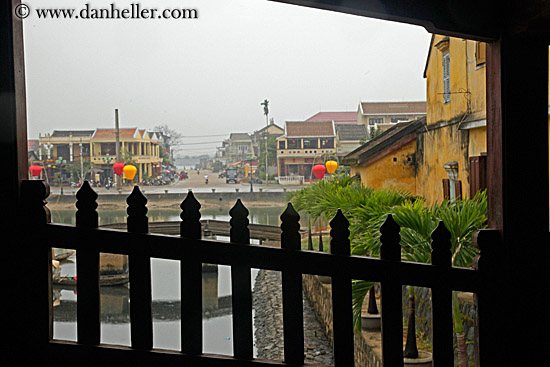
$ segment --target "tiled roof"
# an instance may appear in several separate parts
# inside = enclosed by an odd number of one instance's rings
[[[274,127],[281,130],[282,131],[284,131],[284,129],[276,124],[274,123],[269,123],[271,124],[267,125],[256,131],[254,132],[256,133],[260,133],[269,128],[270,127]]]
[[[336,123],[346,123],[357,124],[357,112],[320,112],[305,120],[308,121],[333,121]]]
[[[394,145],[411,134],[416,134],[417,130],[425,127],[426,121],[426,117],[419,118],[420,119],[398,123],[375,138],[369,141],[360,147],[356,149],[344,157],[343,162],[345,164],[352,165],[359,164],[380,153],[389,147]]]
[[[362,115],[382,114],[386,115],[399,114],[426,114],[426,101],[420,102],[361,102]]]
[[[251,138],[249,134],[247,133],[231,133],[229,139],[232,140],[236,141],[237,140],[251,140]]]
[[[54,130],[51,136],[54,137],[68,137],[71,135],[74,137],[89,137],[93,135],[94,131],[95,130]]]
[[[97,128],[93,136],[94,139],[116,139],[116,129],[112,128]],[[137,128],[119,128],[119,139],[130,139],[136,137]]]
[[[27,143],[27,147],[29,151],[32,150],[37,150],[39,147],[39,140],[37,139],[28,139]]]
[[[334,126],[332,121],[310,121],[306,122],[298,121],[286,121],[286,137],[312,137],[335,136]]]
[[[362,124],[355,124],[339,123],[335,124],[335,128],[340,141],[357,141],[361,139],[368,139],[368,134],[366,126]]]

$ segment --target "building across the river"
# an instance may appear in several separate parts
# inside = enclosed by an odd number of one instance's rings
[[[94,130],[54,130],[53,133],[39,136],[38,161],[34,162],[43,166],[45,178],[51,183],[67,183],[72,179],[77,181],[83,172],[86,179],[105,179],[114,175],[113,166],[116,161],[116,128],[98,128]],[[137,128],[119,128],[120,161],[127,164],[132,163],[137,169],[135,180],[140,181],[145,178],[159,175],[162,169],[162,160],[160,152],[162,141],[157,133]]]

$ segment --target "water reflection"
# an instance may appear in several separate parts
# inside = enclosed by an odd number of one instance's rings
[[[151,259],[153,331],[153,347],[163,349],[180,350],[181,332],[181,310],[180,265],[179,261],[159,259]],[[217,272],[203,272],[203,352],[228,355],[233,355],[232,331],[231,294],[230,267],[220,265]],[[130,346],[129,290],[127,286],[101,287],[101,343]],[[76,341],[77,337],[76,322],[76,286],[68,286],[54,285],[54,339]],[[252,208],[248,210],[250,223],[257,224],[280,225],[280,215],[285,209],[281,207],[265,208]],[[150,209],[147,214],[150,222],[179,221],[181,211],[177,209]],[[98,210],[100,225],[126,222],[127,214],[125,210]],[[75,225],[75,210],[51,210],[52,222]],[[229,221],[229,208],[206,208],[201,210],[202,219],[213,219]],[[60,277],[74,277],[76,273],[76,257],[73,256],[60,264]],[[251,276],[253,285],[257,270],[253,270]],[[218,236],[218,240],[227,241],[230,238]]]
[[[180,350],[181,330],[181,301],[179,281],[180,265],[178,261],[158,259],[151,260],[152,281],[152,305],[154,348]],[[217,272],[203,272],[202,282],[203,288],[203,352],[229,355],[233,355],[232,334],[232,305],[230,275],[230,267],[220,265]],[[129,290],[127,286],[115,286],[111,287],[101,287],[101,343],[130,346],[130,309]],[[77,300],[76,287],[54,285],[54,339],[76,341],[76,314]],[[75,270],[74,257],[61,264],[62,273],[69,275]],[[251,275],[254,279],[256,271]]]
[[[285,209],[282,207],[249,207],[249,217],[250,223],[257,224],[280,225],[280,216]],[[150,223],[154,222],[175,221],[180,221],[181,210],[177,209],[149,209],[147,214]],[[99,224],[104,225],[116,223],[126,223],[127,214],[125,209],[99,209]],[[51,214],[52,222],[58,223],[75,225],[75,214],[76,210],[70,209],[52,209]],[[214,219],[226,221],[230,220],[229,212],[230,208],[221,207],[219,208],[209,208],[201,209],[201,219]]]

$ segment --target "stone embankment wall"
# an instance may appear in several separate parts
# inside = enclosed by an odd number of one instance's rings
[[[313,306],[316,316],[323,326],[331,344],[333,340],[332,297],[331,288],[331,284],[324,284],[320,281],[318,276],[306,274],[303,274],[303,290],[306,297]],[[355,365],[365,367],[382,367],[380,343],[380,332],[354,332],[354,343]]]
[[[467,349],[468,358],[472,367],[474,363],[476,357],[475,338],[476,329],[475,322],[477,318],[477,313],[472,294],[459,292],[458,296],[459,300],[459,305],[463,318],[463,325]],[[422,339],[426,339],[432,342],[432,334],[431,327],[432,323],[431,292],[431,288],[416,287],[415,292],[416,302],[415,307],[416,321],[416,329]],[[404,318],[408,311],[408,286],[403,286],[403,302],[402,306]],[[456,347],[456,336],[453,336],[453,341]],[[455,347],[455,353],[457,353]],[[457,357],[455,354],[455,360]]]
[[[257,358],[273,360],[284,360],[284,343],[283,332],[281,272],[262,270],[258,272],[255,282],[253,294],[254,321],[255,331],[255,344],[257,351]],[[304,351],[306,364],[316,364],[333,365],[333,357],[332,348],[322,326],[317,319],[316,315],[309,301],[304,297],[303,303],[304,313]]]
[[[315,312],[323,327],[331,343],[333,339],[332,320],[332,297],[330,284],[323,284],[316,275],[303,275],[304,293],[314,308]],[[356,332],[354,336],[355,342],[355,366],[376,367],[382,366],[381,353],[381,332]],[[471,294],[459,293],[459,305],[464,319],[463,323],[467,346],[467,350],[470,366],[474,366],[475,356],[475,331],[476,309]],[[416,299],[416,327],[422,339],[432,340],[431,323],[431,289],[417,287],[415,291]],[[408,288],[404,285],[402,303],[403,316],[405,320],[408,309]]]

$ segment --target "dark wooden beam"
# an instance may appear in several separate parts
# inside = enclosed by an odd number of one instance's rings
[[[14,17],[11,2],[4,2],[0,7],[0,70],[3,70],[0,74],[0,143],[3,160],[3,170],[4,176],[1,182],[0,196],[5,210],[11,210],[14,214],[17,207],[17,195],[21,180],[27,178],[27,158],[26,101],[22,22]]]
[[[20,1],[5,1],[0,4],[0,150],[2,154],[2,180],[0,180],[0,201],[3,205],[2,226],[5,247],[14,245],[18,242],[13,241],[13,235],[19,228],[17,218],[22,216],[19,197],[21,181],[26,178],[27,162],[26,112],[23,43],[23,31],[22,22],[14,17],[13,9]],[[31,302],[23,302],[24,308],[17,302],[2,302],[2,328],[10,331],[10,337],[3,347],[11,352],[1,357],[4,365],[25,363],[30,353],[19,353],[25,345],[39,338],[39,333],[32,334],[35,319],[29,316],[30,307],[36,305]],[[30,277],[28,272],[22,272],[20,265],[15,262],[8,262],[4,265],[5,281],[8,286],[4,288],[4,298],[14,300],[25,300],[29,295],[23,284],[29,284]],[[19,244],[24,247],[30,243],[24,243],[32,236],[22,236],[18,233]],[[12,363],[8,363],[11,356],[16,359]]]
[[[531,336],[526,340],[521,358],[511,350],[519,349],[515,342],[503,341],[493,345],[505,361],[515,361],[520,364],[527,365],[542,353],[545,330],[548,324],[548,319],[540,300],[550,289],[544,280],[549,278],[546,262],[548,254],[549,211],[548,128],[548,43],[541,39],[514,34],[501,37],[499,41],[487,45],[487,122],[489,227],[500,231],[502,242],[494,244],[503,257],[500,267],[500,285],[496,285],[502,294],[511,289],[522,289],[516,307],[527,311],[514,314],[498,308],[493,316],[499,320],[507,319],[507,324],[519,325],[518,334],[527,333]],[[496,336],[503,330],[492,330]],[[512,351],[507,355],[502,351]]]
[[[418,25],[426,28],[429,32],[482,40],[489,40],[497,38],[502,27],[502,22],[506,19],[504,15],[509,7],[508,1],[444,0],[418,0],[414,1],[406,0],[312,0],[270,0],[279,2],[321,9],[374,18]]]

